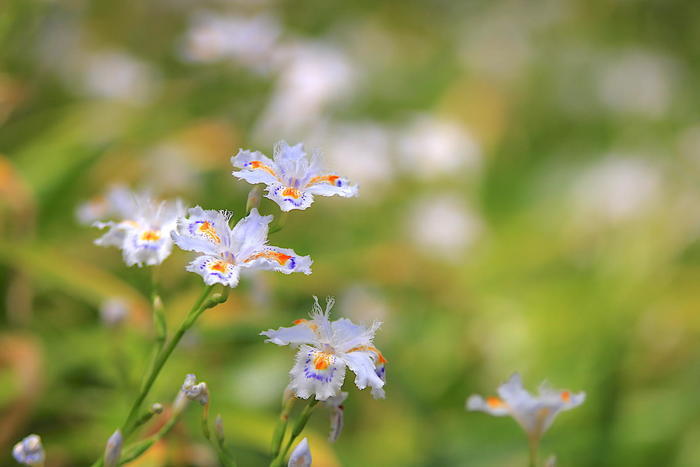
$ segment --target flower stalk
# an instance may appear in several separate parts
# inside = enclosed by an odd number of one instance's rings
[[[279,420],[272,438],[271,455],[273,459],[276,458],[280,450],[282,441],[286,432],[290,413],[296,399],[293,395],[289,397],[286,397],[280,414]]]
[[[314,398],[311,398],[292,428],[290,437],[285,446],[273,460],[270,465],[270,467],[282,467],[284,464],[284,460],[294,442],[302,432],[306,425],[313,411],[314,407],[318,404],[319,400]]]
[[[149,393],[160,372],[174,350],[186,332],[194,323],[204,310],[221,302],[217,302],[207,306],[209,302],[205,302],[213,290],[213,286],[207,286],[171,339],[167,343],[157,356],[153,366],[144,381],[140,393],[134,402],[127,418],[122,427],[125,439],[132,434],[135,428],[135,421],[139,410],[143,402]],[[224,293],[228,294],[226,288]]]

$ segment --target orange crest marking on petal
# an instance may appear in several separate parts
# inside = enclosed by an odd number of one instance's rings
[[[326,370],[332,364],[334,360],[334,356],[332,354],[324,352],[315,352],[313,360],[314,368],[317,370]]]
[[[293,322],[294,325],[305,325],[315,332],[318,328],[318,324],[313,323],[306,319],[298,319],[294,321]]]
[[[561,399],[565,402],[570,402],[571,400],[571,395],[569,391],[563,391],[561,394]]]
[[[293,257],[279,252],[271,251],[265,251],[263,252],[257,253],[251,256],[245,260],[246,263],[253,261],[259,258],[263,258],[272,260],[277,262],[281,265],[286,264]]]
[[[287,196],[292,198],[297,199],[301,197],[301,192],[297,189],[290,187],[288,187],[283,190],[282,194],[283,196]]]
[[[249,163],[250,167],[250,168],[263,170],[267,172],[275,177],[277,177],[277,175],[275,171],[270,167],[262,162],[263,161],[254,160]]]
[[[384,357],[381,352],[380,350],[375,347],[371,346],[358,346],[348,350],[348,354],[349,353],[356,351],[367,351],[372,352],[376,355],[378,359],[378,363],[383,364],[389,363],[388,362]]]
[[[209,267],[212,271],[216,271],[221,273],[225,273],[228,267],[228,263],[227,263],[223,261],[219,260],[210,265]]]
[[[148,230],[144,232],[143,232],[140,237],[142,241],[150,241],[148,242],[158,241],[161,237],[159,232],[154,230]]]
[[[198,228],[198,232],[205,236],[210,240],[216,243],[221,243],[221,240],[212,224],[207,221],[205,221],[200,224]]]
[[[486,403],[489,407],[494,409],[499,408],[503,408],[506,406],[505,402],[500,399],[501,398],[491,396],[486,398]]]
[[[335,175],[327,175],[323,176],[318,176],[314,177],[307,183],[306,187],[308,187],[315,184],[322,183],[327,183],[331,185],[336,185],[337,180],[341,177]]]

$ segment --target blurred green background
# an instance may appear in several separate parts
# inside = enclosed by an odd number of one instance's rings
[[[356,390],[347,378],[346,430],[335,445],[327,444],[328,412],[320,409],[307,430],[317,466],[519,466],[527,464],[526,439],[514,421],[463,410],[470,393],[490,394],[516,369],[532,390],[545,378],[556,387],[587,391],[585,405],[560,415],[543,440],[542,455],[557,454],[560,466],[700,466],[700,240],[700,2],[623,0],[330,2],[269,0],[229,1],[5,0],[0,7],[0,330],[0,465],[12,465],[10,447],[30,431],[42,435],[50,466],[89,465],[123,419],[146,363],[153,336],[148,309],[148,269],[125,268],[118,251],[92,245],[99,232],[76,221],[76,208],[118,183],[241,215],[250,186],[232,178],[229,158],[240,146],[270,154],[275,140],[302,141],[324,153],[326,165],[362,185],[358,199],[318,198],[310,210],[294,213],[272,242],[314,258],[312,276],[265,273],[245,278],[226,304],[207,312],[167,365],[148,401],[169,403],[189,371],[209,383],[214,414],[220,412],[240,466],[263,465],[294,351],[264,343],[258,332],[306,316],[314,296],[337,296],[336,316],[385,322],[375,341],[389,361],[386,401]],[[191,407],[185,420],[138,465],[214,465],[215,460],[199,430],[198,409]],[[161,267],[163,297],[171,326],[179,321],[201,289],[201,278],[183,270],[189,255],[177,250]],[[129,318],[120,328],[105,326],[98,309],[113,297],[129,302]],[[264,200],[261,210],[278,215],[277,206]]]

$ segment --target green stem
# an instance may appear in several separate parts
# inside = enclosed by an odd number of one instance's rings
[[[167,323],[162,301],[158,291],[158,267],[153,267],[151,271],[151,300],[153,316],[153,321],[156,331],[156,336],[157,348],[159,352],[167,339]]]
[[[286,432],[290,413],[295,401],[295,397],[288,397],[285,401],[284,401],[277,426],[273,435],[271,449],[271,458],[276,458],[280,450],[282,441]]]
[[[539,443],[539,438],[531,437],[528,438],[529,446],[529,454],[530,452],[529,461],[529,467],[537,467],[537,463]]]
[[[205,308],[205,301],[212,291],[214,286],[208,286],[192,308],[181,325],[171,339],[159,353],[142,386],[140,393],[134,402],[127,418],[122,427],[122,431],[125,441],[134,430],[134,423],[143,402],[148,395],[153,385],[164,365],[185,333],[194,323],[201,313]]]
[[[202,427],[202,430],[205,437],[216,451],[221,465],[225,467],[235,467],[235,462],[230,455],[225,449],[223,439],[217,435],[217,439],[216,441],[212,439],[209,427],[209,402],[203,406],[201,423]]]
[[[284,459],[286,458],[287,454],[294,442],[302,432],[306,425],[311,415],[314,408],[319,402],[316,398],[312,398],[304,409],[294,425],[289,439],[286,445],[273,460],[270,465],[270,467],[280,467],[284,465]]]
[[[123,465],[134,460],[143,454],[154,444],[168,434],[175,425],[179,419],[179,414],[174,414],[168,422],[155,434],[141,441],[134,443],[126,448],[125,449],[120,459],[120,465]],[[92,466],[97,467],[97,463]]]

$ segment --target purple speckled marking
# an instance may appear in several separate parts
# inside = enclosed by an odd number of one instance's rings
[[[330,367],[331,368],[330,373],[325,375],[317,373],[312,369],[310,368],[311,358],[311,354],[308,354],[305,361],[304,374],[307,379],[314,379],[320,382],[325,383],[330,383],[333,379],[336,369],[332,364]]]

